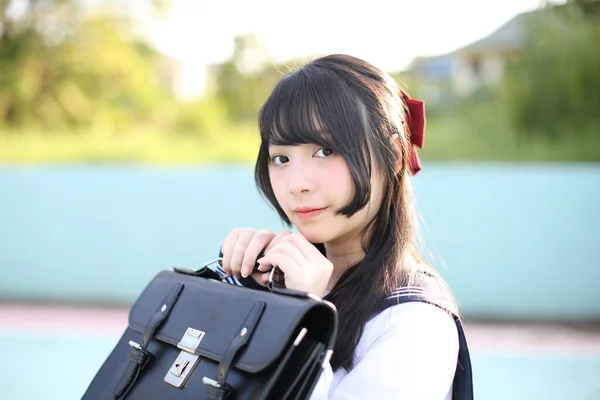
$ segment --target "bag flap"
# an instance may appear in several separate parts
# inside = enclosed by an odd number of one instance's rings
[[[266,301],[266,306],[247,347],[233,364],[234,367],[251,373],[260,371],[272,364],[287,347],[300,327],[300,323],[309,313],[317,315],[317,320],[311,318],[310,326],[306,326],[309,331],[317,329],[328,337],[324,344],[328,344],[337,327],[337,317],[335,309],[326,302],[281,295],[265,291],[254,290],[210,279],[185,275],[171,270],[165,270],[157,275],[144,290],[131,309],[129,316],[129,327],[141,333],[152,316],[161,306],[162,301],[176,283],[182,283],[184,287],[179,298],[165,322],[159,327],[154,338],[176,347],[189,327],[206,333],[196,349],[196,354],[219,362],[234,337],[239,334],[243,323],[256,301]]]

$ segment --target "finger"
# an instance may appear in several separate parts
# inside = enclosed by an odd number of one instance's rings
[[[264,254],[269,251],[272,247],[283,240],[292,233],[289,229],[284,229],[278,233],[271,241],[268,246],[264,249]],[[271,265],[265,264],[267,265],[259,265],[258,270],[262,272],[271,270]]]
[[[240,272],[244,255],[249,243],[254,235],[255,231],[251,229],[244,229],[239,235],[235,244],[232,254],[230,264],[231,271],[237,278],[241,277]]]
[[[223,242],[222,247],[222,265],[223,269],[227,274],[231,274],[231,267],[230,269],[231,262],[231,258],[235,244],[241,231],[241,228],[235,228],[227,235]]]
[[[267,286],[269,278],[270,273],[256,272],[252,273],[251,277],[259,284],[262,286]]]
[[[257,260],[257,264],[258,262],[259,264],[257,268],[258,271],[263,272],[270,271],[270,270],[272,266],[268,264],[260,264],[259,260]],[[262,261],[262,258],[261,259]]]
[[[289,276],[293,276],[297,274],[300,268],[299,266],[291,256],[285,253],[279,252],[270,252],[269,254],[264,256],[261,260],[261,264],[267,264],[278,267],[285,274]]]
[[[322,256],[322,253],[299,232],[294,232],[282,239],[282,241],[292,243],[303,255],[307,259],[320,255]]]
[[[252,272],[256,263],[256,261],[259,255],[276,235],[270,229],[267,229],[256,232],[251,239],[245,251],[241,264],[241,268],[240,272],[243,278],[249,276]]]
[[[278,243],[271,249],[264,254],[267,255],[271,253],[284,253],[290,256],[295,262],[298,266],[302,266],[306,264],[307,259],[297,246],[296,244],[288,240],[283,240]]]
[[[281,231],[271,240],[271,241],[265,250],[265,253],[269,250],[276,244],[292,233],[289,229],[285,229]]]

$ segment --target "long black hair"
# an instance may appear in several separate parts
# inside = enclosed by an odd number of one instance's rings
[[[333,370],[340,368],[351,369],[354,363],[354,351],[363,332],[365,323],[383,308],[385,300],[397,287],[415,283],[417,267],[427,264],[416,249],[416,236],[417,222],[408,160],[411,149],[408,128],[405,123],[407,111],[396,82],[387,74],[363,60],[351,56],[337,54],[319,58],[292,72],[281,79],[261,109],[259,116],[261,143],[255,169],[255,178],[258,188],[289,226],[290,220],[278,203],[272,188],[269,176],[269,145],[291,145],[311,143],[330,148],[343,156],[349,167],[354,183],[355,192],[351,201],[338,212],[349,217],[367,205],[371,194],[371,176],[376,166],[384,176],[384,193],[380,209],[364,232],[362,245],[366,255],[360,262],[347,270],[326,297],[338,308],[340,327],[331,362]],[[323,251],[322,244],[315,244]]]

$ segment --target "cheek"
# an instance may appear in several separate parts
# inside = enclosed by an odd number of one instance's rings
[[[279,204],[283,207],[282,200],[284,199],[285,187],[285,181],[280,173],[276,173],[270,172],[270,181],[273,192]]]
[[[345,163],[337,168],[330,169],[327,173],[328,177],[327,181],[327,185],[335,192],[339,202],[343,205],[347,204],[351,200],[354,195],[354,182],[349,169]]]

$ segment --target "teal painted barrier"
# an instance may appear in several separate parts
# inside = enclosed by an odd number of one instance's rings
[[[118,340],[118,335],[109,335],[73,333],[24,332],[0,331],[0,353],[11,362],[0,366],[0,391],[3,400],[55,399],[66,400],[80,399],[98,370]],[[475,398],[489,400],[596,400],[600,398],[600,357],[596,354],[567,353],[559,351],[545,353],[504,351],[500,352],[479,351],[475,349],[472,353]],[[31,343],[40,343],[44,346],[31,346]],[[35,376],[35,384],[30,383]]]
[[[235,226],[284,228],[274,211],[262,200],[255,188],[250,167],[221,166],[181,168],[118,166],[0,167],[0,299],[130,304],[153,276],[160,270],[174,266],[197,267],[215,256],[225,235]],[[467,317],[526,319],[600,319],[600,164],[437,164],[429,163],[415,180],[425,239],[434,262],[453,287]]]

